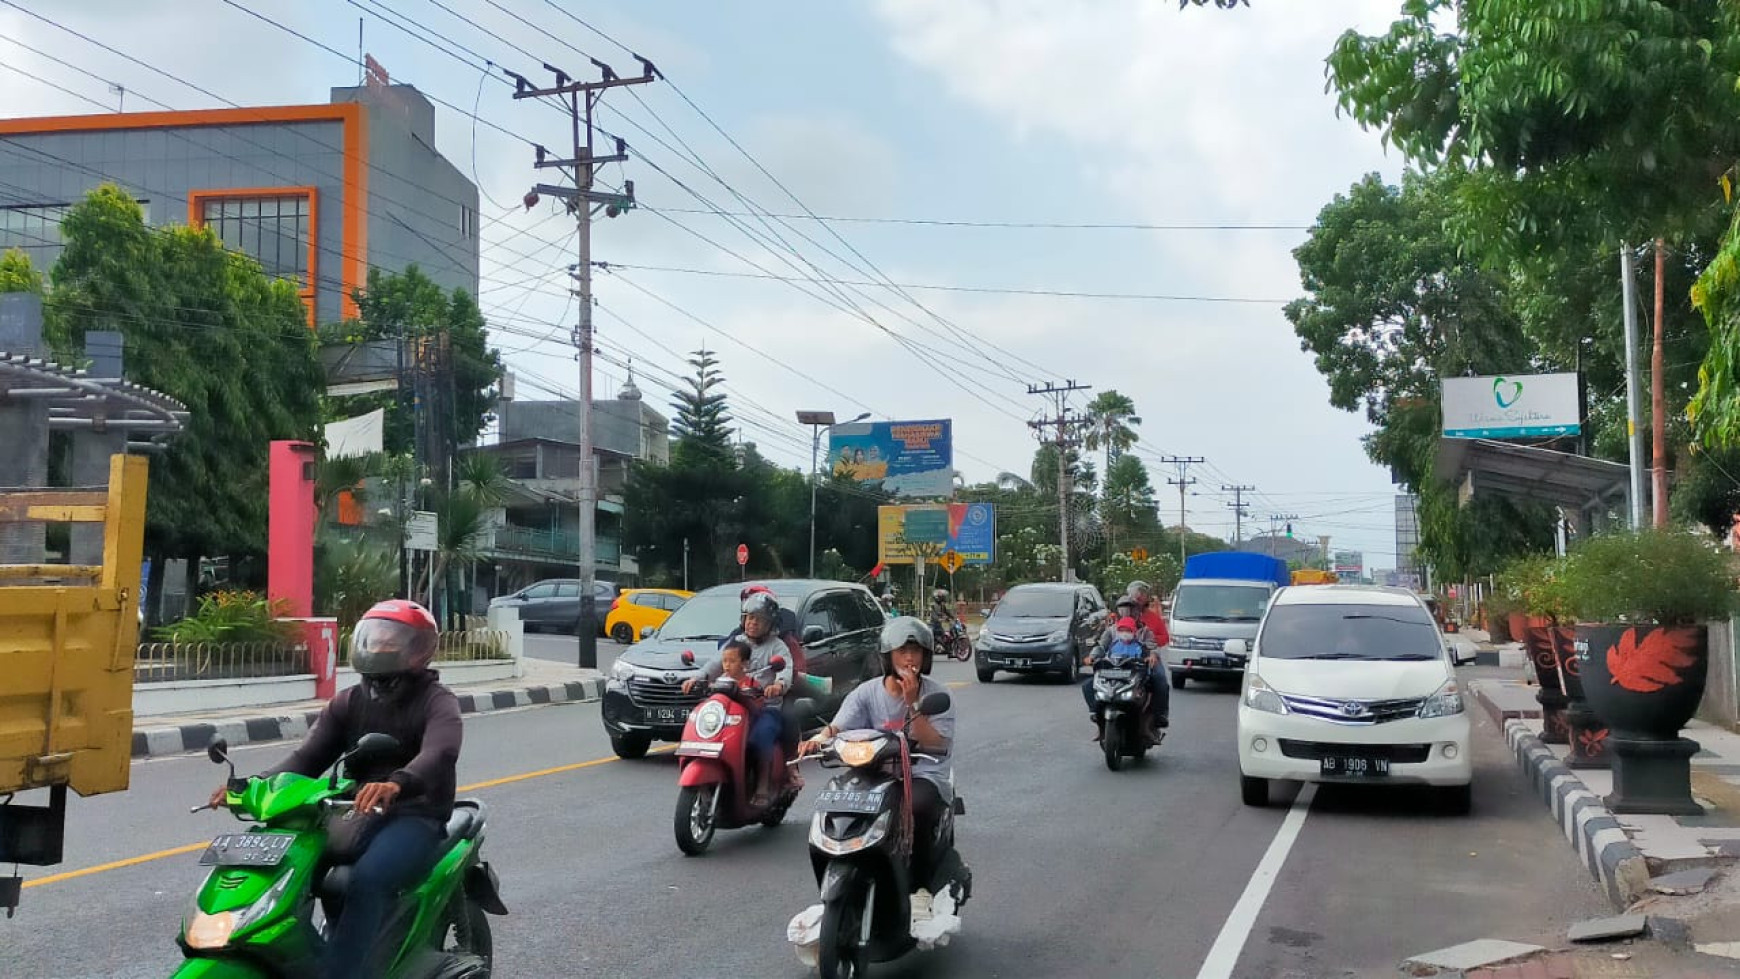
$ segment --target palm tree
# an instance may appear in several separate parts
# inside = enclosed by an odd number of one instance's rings
[[[1087,429],[1084,442],[1089,451],[1105,449],[1106,469],[1109,473],[1116,456],[1131,449],[1139,438],[1133,427],[1142,423],[1131,398],[1115,390],[1108,389],[1096,396],[1086,409]]]

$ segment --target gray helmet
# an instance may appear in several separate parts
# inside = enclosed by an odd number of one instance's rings
[[[935,647],[934,635],[928,625],[921,619],[911,616],[900,616],[886,623],[880,635],[879,649],[884,675],[893,675],[892,652],[910,642],[917,642],[924,651],[921,673],[927,675],[931,672]]]
[[[1140,603],[1143,599],[1152,595],[1152,587],[1147,583],[1140,580],[1131,581],[1127,587],[1126,594]]]

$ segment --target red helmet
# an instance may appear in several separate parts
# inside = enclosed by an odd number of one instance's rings
[[[746,601],[753,594],[766,594],[772,597],[774,592],[767,586],[761,584],[747,585],[740,593],[740,601]]]
[[[1119,619],[1115,625],[1116,630],[1121,632],[1126,631],[1133,633],[1137,631],[1137,623],[1134,618],[1126,616]]]
[[[350,664],[360,674],[366,676],[420,671],[427,668],[434,658],[439,632],[435,619],[423,606],[411,601],[392,599],[377,604],[366,612],[353,630],[350,641]]]

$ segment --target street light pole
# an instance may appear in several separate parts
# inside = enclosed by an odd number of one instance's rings
[[[823,429],[831,429],[837,425],[835,415],[830,411],[801,411],[796,412],[799,423],[812,427],[812,456],[809,555],[809,577],[816,578],[816,519],[819,476],[819,464],[818,460],[820,436]],[[852,419],[853,423],[869,418],[870,414],[865,412]]]

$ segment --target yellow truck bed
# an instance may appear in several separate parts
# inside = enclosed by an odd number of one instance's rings
[[[105,555],[101,566],[0,565],[0,794],[64,784],[82,796],[125,790],[129,783],[132,731],[132,700],[148,464],[144,457],[117,455],[111,461],[109,486],[98,490],[37,490],[0,492],[0,522],[37,521],[103,522]]]

